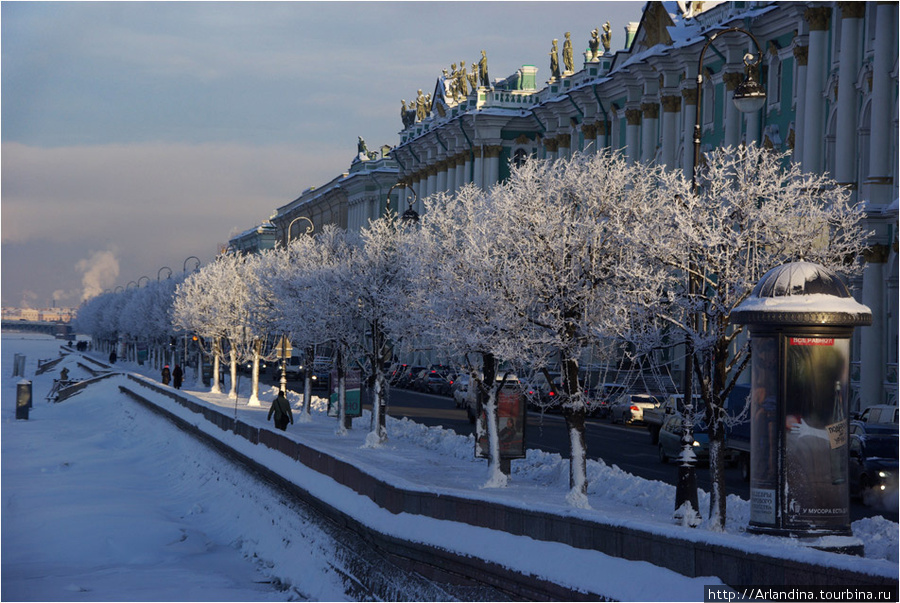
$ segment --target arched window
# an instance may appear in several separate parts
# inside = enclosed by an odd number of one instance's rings
[[[512,161],[512,164],[517,168],[521,167],[526,161],[528,156],[528,152],[523,148],[519,148],[515,150]]]

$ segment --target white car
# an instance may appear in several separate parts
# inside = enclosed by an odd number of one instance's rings
[[[613,423],[621,422],[626,424],[638,422],[642,423],[644,418],[643,415],[645,409],[656,408],[660,402],[655,397],[645,394],[623,394],[610,406],[610,418]]]

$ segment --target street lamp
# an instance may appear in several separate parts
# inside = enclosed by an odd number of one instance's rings
[[[196,260],[196,265],[193,270],[194,271],[198,269],[199,269],[201,261],[195,256],[189,256],[184,260],[183,265],[183,274],[186,274],[187,268],[186,268],[188,261],[192,259]]]
[[[143,276],[139,278],[137,282],[139,288],[141,285],[141,280],[146,278],[148,285],[150,281],[149,277],[145,276]]]
[[[171,277],[172,273],[172,271],[170,267],[164,266],[159,269],[158,274],[158,283],[160,280],[161,274],[163,270],[167,270],[168,274],[167,279]]]
[[[717,38],[723,34],[735,32],[748,36],[754,43],[757,52],[755,62],[751,53],[744,54],[745,78],[734,91],[733,100],[736,108],[743,113],[754,113],[762,108],[766,99],[766,92],[753,72],[761,70],[763,54],[758,41],[747,29],[731,27],[715,33],[709,37],[700,53],[696,81],[696,109],[693,142],[693,154],[694,160],[690,194],[697,195],[697,173],[700,161],[702,133],[702,102],[703,66],[706,51]],[[697,495],[695,460],[692,449],[693,439],[693,391],[694,349],[691,331],[697,331],[697,313],[691,310],[690,327],[685,339],[685,361],[683,383],[683,395],[682,452],[676,488],[675,520],[685,520],[685,504],[690,505],[699,518]],[[691,303],[697,292],[696,269],[692,258],[689,254],[688,279],[688,296]]]
[[[312,233],[314,229],[314,225],[311,219],[305,216],[300,216],[293,219],[289,224],[285,232],[285,243],[286,247],[290,242],[291,238],[291,229],[293,224],[301,220],[305,220],[310,225],[308,225],[304,234],[308,235]]]
[[[408,188],[413,194],[413,200],[409,202],[407,210],[402,215],[400,218],[404,224],[413,223],[418,223],[419,219],[419,214],[412,208],[413,204],[417,202],[418,198],[417,194],[413,187],[405,182],[400,181],[392,185],[387,194],[387,212],[390,213],[390,195],[395,188]]]

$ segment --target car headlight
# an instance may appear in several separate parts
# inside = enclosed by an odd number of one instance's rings
[[[694,440],[692,444],[692,446],[696,447],[700,447],[701,445],[699,441]]]
[[[889,477],[890,475],[890,473],[883,471],[879,471],[878,473],[878,477],[883,479]]]

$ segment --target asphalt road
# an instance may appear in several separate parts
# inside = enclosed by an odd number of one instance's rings
[[[656,446],[650,443],[649,431],[643,425],[613,425],[607,420],[587,419],[585,436],[588,458],[601,459],[609,465],[616,465],[623,470],[646,479],[658,480],[675,485],[679,469],[674,463],[660,463]],[[462,435],[474,434],[474,426],[469,423],[465,409],[457,409],[452,398],[391,387],[387,414],[397,418],[406,417],[426,425],[452,429]],[[529,412],[525,436],[526,446],[569,457],[570,446],[564,418],[560,415]],[[749,499],[749,483],[743,480],[737,467],[726,468],[726,493],[738,495],[745,500]],[[857,501],[851,501],[851,521],[866,517],[882,515],[893,521],[898,521],[898,514],[868,507]],[[708,491],[711,486],[708,467],[700,464],[696,471],[698,486]],[[302,392],[302,381],[289,381],[288,388]],[[267,376],[266,381],[277,384],[277,377]]]

